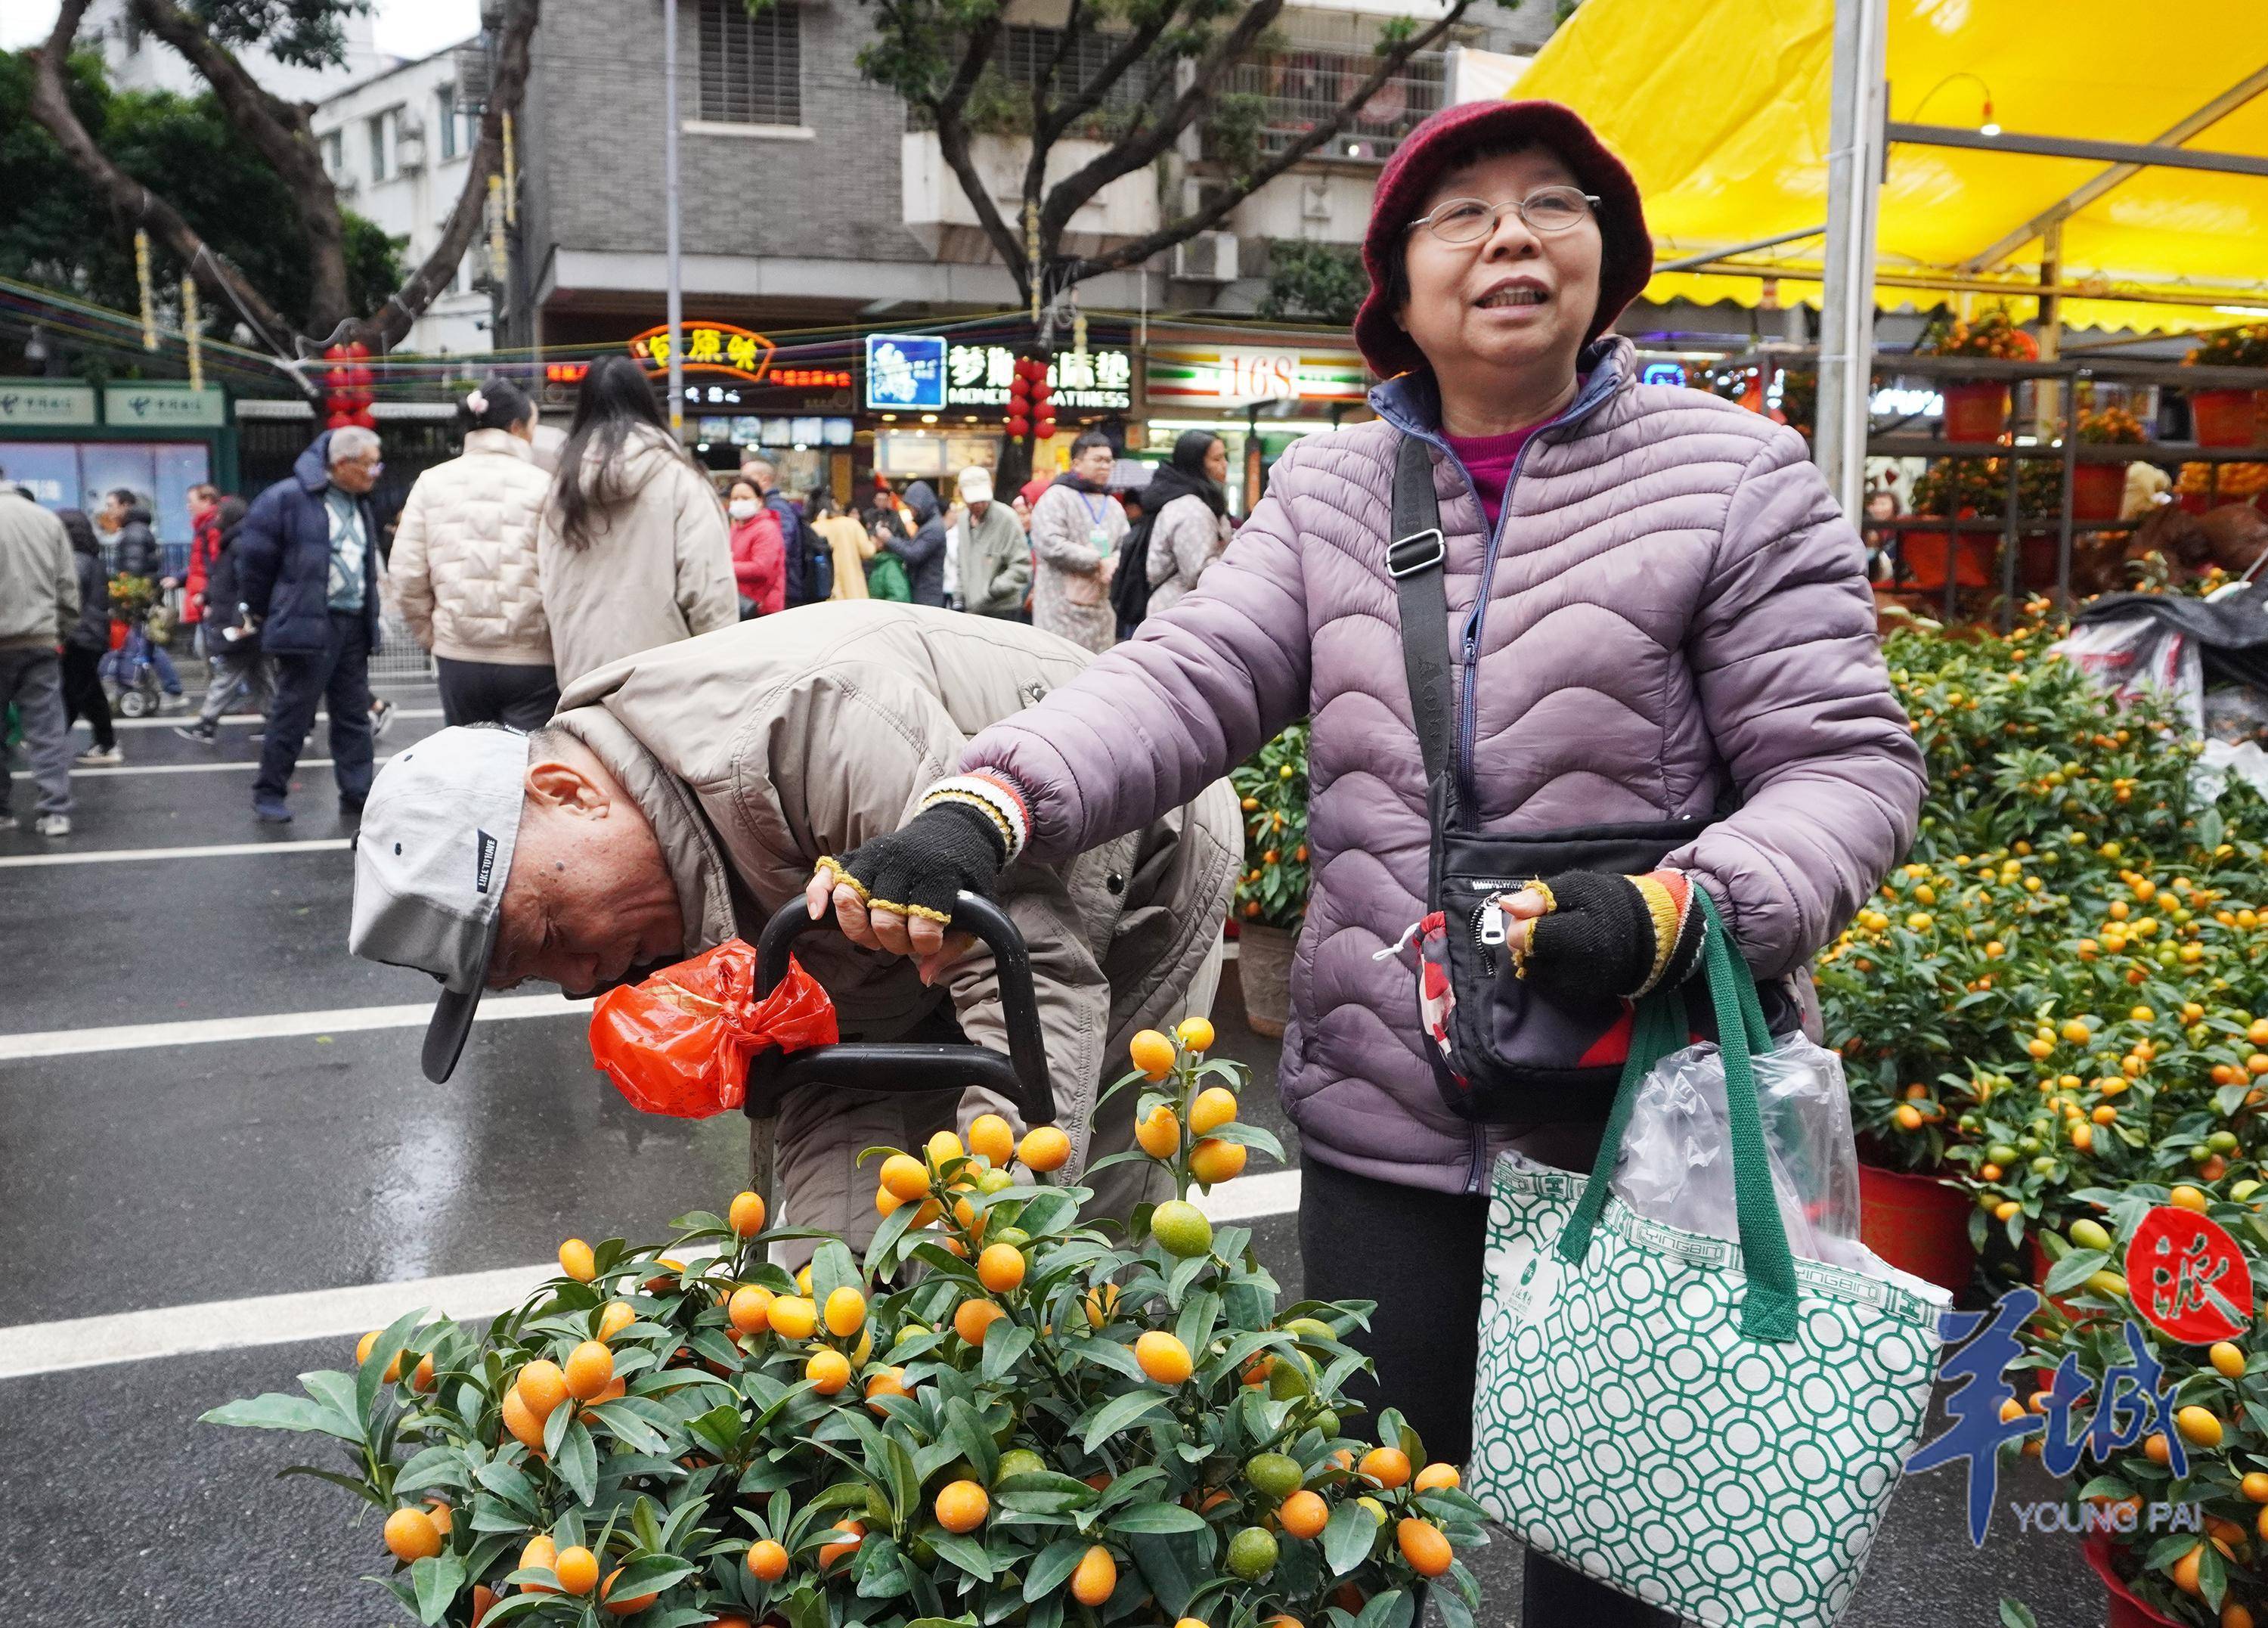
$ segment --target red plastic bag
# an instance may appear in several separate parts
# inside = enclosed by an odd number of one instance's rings
[[[593,1060],[630,1103],[643,1111],[681,1117],[703,1117],[743,1105],[747,1061],[770,1045],[789,1052],[838,1041],[838,1026],[830,997],[793,957],[777,987],[760,1000],[754,998],[757,957],[752,946],[735,937],[688,961],[656,972],[637,985],[616,987],[600,997],[589,1031]]]

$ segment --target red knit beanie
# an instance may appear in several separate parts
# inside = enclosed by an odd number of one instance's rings
[[[1587,343],[1605,331],[1650,280],[1653,254],[1638,190],[1628,171],[1572,109],[1548,100],[1479,101],[1452,106],[1431,115],[1403,139],[1381,176],[1363,247],[1363,262],[1371,288],[1353,323],[1353,336],[1371,370],[1384,378],[1425,366],[1424,355],[1396,321],[1388,291],[1409,224],[1418,217],[1440,176],[1477,151],[1537,145],[1559,157],[1586,191],[1595,195],[1602,245],[1598,306],[1584,340]]]

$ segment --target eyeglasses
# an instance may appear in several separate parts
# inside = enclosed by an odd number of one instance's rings
[[[1566,232],[1582,221],[1602,200],[1572,186],[1551,186],[1537,189],[1523,198],[1493,205],[1474,198],[1453,198],[1412,223],[1407,230],[1426,229],[1440,241],[1458,245],[1470,244],[1492,234],[1506,211],[1516,212],[1524,224],[1537,234],[1550,235]]]

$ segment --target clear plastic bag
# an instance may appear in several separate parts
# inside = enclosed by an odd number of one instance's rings
[[[1774,1187],[1793,1254],[1876,1277],[1887,1271],[1860,1243],[1858,1171],[1847,1091],[1838,1056],[1797,1035],[1778,1040],[1772,1052],[1751,1059]],[[1712,1042],[1689,1046],[1661,1058],[1642,1082],[1622,1145],[1611,1188],[1637,1214],[1685,1230],[1729,1240],[1739,1239],[1722,1056]]]

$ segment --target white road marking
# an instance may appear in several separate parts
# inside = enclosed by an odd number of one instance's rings
[[[426,1002],[255,1016],[182,1020],[0,1035],[0,1062],[131,1050],[424,1027],[432,1016],[432,1004]],[[483,999],[475,1016],[481,1021],[506,1020],[588,1013],[593,1002],[588,998],[572,1000],[556,993],[539,995],[491,995]]]
[[[185,763],[129,764],[116,766],[85,768],[73,767],[71,779],[142,775],[254,771],[261,766],[257,759]],[[335,767],[335,759],[316,757],[299,759],[293,772]],[[380,766],[390,760],[389,755],[374,757],[374,765]]]
[[[490,1317],[517,1306],[543,1280],[556,1274],[556,1263],[399,1282],[249,1298],[0,1328],[0,1381],[106,1365],[327,1338],[350,1340],[416,1309],[466,1322]],[[1217,1223],[1288,1213],[1298,1207],[1300,1173],[1288,1170],[1251,1176],[1219,1188],[1197,1203]],[[336,1359],[342,1367],[351,1364],[351,1350],[342,1350]]]
[[[193,711],[180,710],[160,716],[130,719],[121,718],[114,719],[114,727],[122,730],[169,728],[191,720],[195,715]],[[393,716],[395,720],[416,719],[438,719],[444,716],[441,708],[420,709],[407,708],[397,704]],[[266,719],[258,713],[225,715],[218,722],[221,726],[263,726]],[[328,712],[318,712],[318,724],[328,722]]]
[[[103,850],[0,856],[0,868],[227,857],[267,853],[284,853],[343,851],[350,847],[350,839],[341,837],[192,845],[144,849]]]

